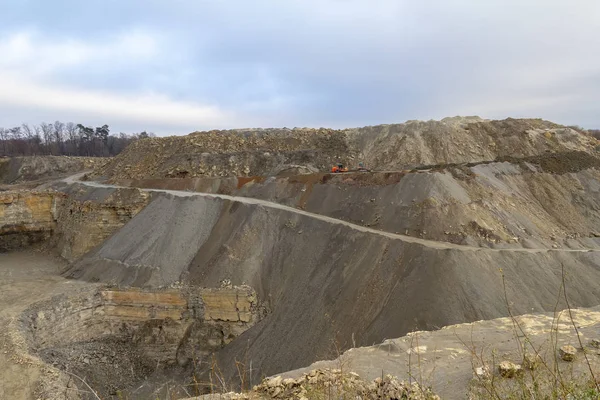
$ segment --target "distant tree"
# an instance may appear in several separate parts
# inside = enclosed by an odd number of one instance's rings
[[[594,137],[599,140],[600,140],[600,129],[591,129],[587,131]]]
[[[47,154],[52,154],[51,143],[52,143],[53,131],[53,126],[50,124],[43,122],[40,124],[40,128],[42,133],[42,140],[47,152]]]
[[[77,125],[72,122],[68,122],[65,126],[65,130],[67,139],[66,154],[71,155],[77,154],[78,145],[77,136]]]
[[[2,153],[4,156],[9,155],[8,148],[8,131],[4,128],[0,127],[0,140],[2,143],[3,153]]]
[[[119,153],[129,144],[139,138],[139,134],[128,135],[122,132],[115,136],[110,134],[109,126],[105,124],[95,128],[71,122],[65,123],[56,120],[53,124],[43,122],[38,125],[30,125],[25,123],[20,126],[6,129],[0,127],[0,156],[30,155],[43,154],[90,156],[113,156]],[[144,137],[151,137],[155,134],[144,132]]]
[[[54,131],[54,141],[55,139],[57,150],[58,148],[57,154],[63,154],[64,152],[63,144],[64,136],[64,132],[65,124],[57,120],[58,121],[55,121],[53,125]]]
[[[108,144],[109,130],[109,129],[108,125],[104,125],[100,127],[96,127],[95,135],[101,140],[102,146],[102,155],[104,155],[104,151]]]

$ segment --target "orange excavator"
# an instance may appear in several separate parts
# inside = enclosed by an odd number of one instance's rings
[[[332,165],[331,172],[333,173],[337,173],[348,172],[348,168],[343,165],[344,164],[338,164],[333,166]]]
[[[365,165],[361,162],[359,162],[358,167],[357,169],[351,171],[346,167],[342,164],[338,164],[331,167],[331,173],[335,173],[354,172],[369,172],[371,171],[363,166]]]

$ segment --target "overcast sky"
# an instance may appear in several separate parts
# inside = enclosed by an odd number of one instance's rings
[[[600,128],[600,0],[215,0],[0,0],[0,127],[57,120],[78,122],[95,126],[106,123],[115,131],[151,131],[164,135],[216,128],[320,126],[340,128],[475,114],[486,118],[540,117],[564,124],[578,124],[588,128]]]

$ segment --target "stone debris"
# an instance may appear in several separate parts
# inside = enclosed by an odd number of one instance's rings
[[[478,379],[485,380],[489,379],[491,378],[491,374],[489,368],[486,366],[481,366],[483,367],[479,367],[475,368],[475,375]]]
[[[559,350],[559,354],[562,360],[569,362],[573,361],[575,358],[577,351],[573,346],[569,345],[564,345],[566,346],[562,346]]]
[[[262,383],[254,387],[252,391],[247,393],[227,393],[218,398],[233,400],[276,399],[283,399],[306,400],[316,398],[321,398],[325,395],[329,398],[349,398],[357,400],[394,399],[419,400],[440,400],[439,396],[435,395],[430,389],[424,388],[418,384],[402,382],[390,375],[379,377],[370,382],[362,380],[357,373],[349,372],[343,372],[339,369],[319,369],[308,372],[297,379],[288,378],[284,379],[280,376],[265,379]]]
[[[598,339],[592,339],[590,342],[590,346],[591,346],[597,349],[600,349],[600,340]]]
[[[542,360],[539,354],[531,354],[527,353],[524,355],[523,362],[523,367],[532,370],[534,370],[538,368],[542,362]]]
[[[499,364],[498,368],[500,375],[505,378],[512,378],[522,373],[522,366],[518,364],[513,363],[509,361],[503,361]]]

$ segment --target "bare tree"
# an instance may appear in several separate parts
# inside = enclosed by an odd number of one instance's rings
[[[0,127],[0,141],[2,141],[3,147],[3,155],[7,156],[8,155],[8,147],[7,149],[8,141],[8,130],[4,129],[5,128]]]
[[[67,154],[71,155],[75,154],[79,154],[77,152],[77,146],[78,142],[77,137],[77,125],[72,122],[68,122],[65,126],[66,133],[68,142],[71,149],[67,149]]]
[[[65,124],[57,120],[58,121],[55,121],[53,125],[54,131],[54,136],[58,150],[58,154],[62,154],[64,153],[63,144],[64,132]]]
[[[49,154],[52,154],[51,147],[53,132],[53,126],[44,122],[40,123],[40,128],[42,133],[42,137],[43,143],[46,147],[47,150]]]
[[[123,133],[114,136],[110,135],[110,129],[106,124],[96,128],[70,122],[66,123],[57,121],[52,124],[44,123],[37,125],[30,125],[25,123],[20,126],[7,129],[0,128],[0,155],[8,156],[44,154],[90,156],[113,156],[121,152],[131,142],[141,137],[148,137],[154,135],[146,133],[130,135]]]

